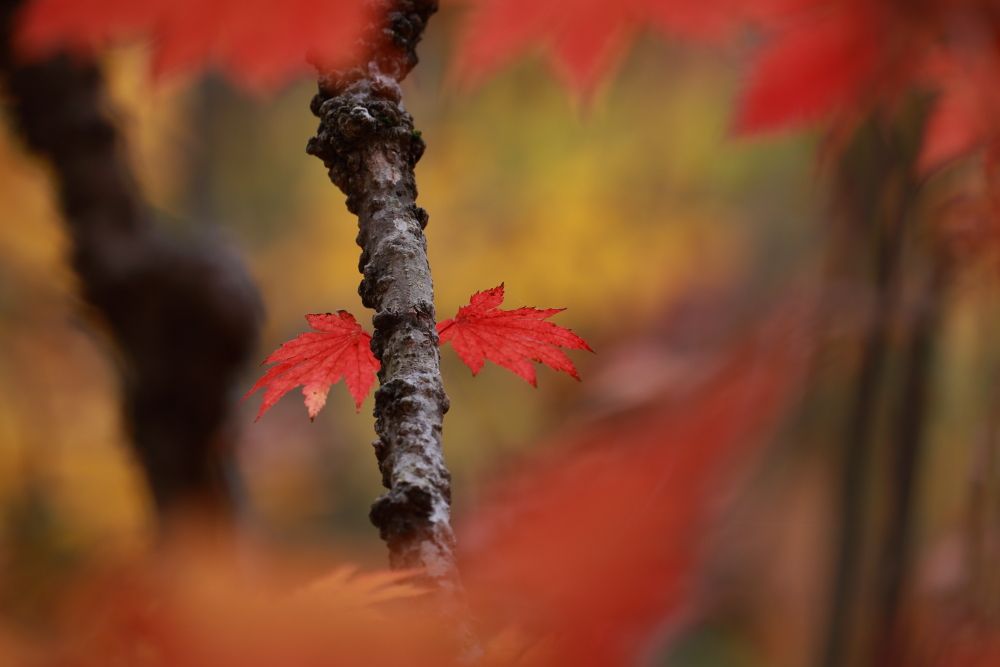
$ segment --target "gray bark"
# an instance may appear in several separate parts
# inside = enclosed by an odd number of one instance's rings
[[[403,104],[399,83],[418,61],[414,52],[429,17],[437,8],[437,0],[404,0],[378,3],[382,24],[373,26],[360,44],[360,64],[344,71],[323,72],[311,111],[322,120],[316,135],[306,150],[324,161],[332,181],[347,195],[347,208],[359,218],[360,271],[365,275],[358,290],[365,306],[375,310],[372,350],[381,363],[374,415],[379,439],[373,442],[387,492],[376,501],[369,516],[388,545],[392,568],[424,568],[426,578],[443,592],[462,596],[454,555],[455,541],[450,524],[450,477],[442,455],[442,418],[450,405],[441,381],[432,282],[423,230],[429,218],[415,203],[417,189],[413,170],[425,146]]]

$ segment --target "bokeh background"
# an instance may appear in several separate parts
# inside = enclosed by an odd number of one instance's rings
[[[428,241],[439,318],[449,317],[475,292],[505,282],[508,306],[565,307],[554,320],[584,337],[598,354],[571,353],[583,381],[540,368],[538,388],[491,364],[475,378],[448,347],[442,349],[443,375],[452,406],[445,423],[445,456],[454,479],[454,511],[459,523],[478,506],[489,481],[566,429],[692,384],[712,361],[709,350],[798,284],[813,285],[822,271],[829,219],[828,174],[816,157],[821,141],[809,132],[737,140],[729,130],[741,75],[735,55],[643,36],[600,95],[586,103],[569,97],[539,60],[524,60],[472,90],[456,85],[452,54],[462,12],[449,5],[430,24],[418,67],[404,85],[404,99],[429,147],[417,170],[421,205],[429,212]],[[0,134],[0,532],[5,608],[30,615],[81,563],[146,548],[155,536],[152,502],[127,445],[120,416],[114,349],[78,296],[47,165],[28,155],[10,129]],[[103,57],[117,117],[143,192],[163,225],[178,235],[219,237],[244,255],[263,294],[266,318],[258,359],[307,328],[303,314],[345,309],[369,323],[358,295],[356,224],[320,163],[303,150],[317,123],[308,110],[315,83],[303,80],[269,97],[250,97],[215,76],[148,81],[148,50],[136,44]],[[670,664],[762,664],[760,654],[790,665],[810,651],[812,616],[790,631],[785,622],[822,597],[832,554],[833,436],[816,427],[782,439],[747,492],[753,500],[723,528],[717,566],[735,611],[691,632]],[[382,492],[372,450],[371,397],[357,415],[344,387],[334,385],[326,409],[311,423],[295,391],[255,423],[259,394],[240,407],[240,443],[231,469],[243,538],[263,549],[309,560],[311,571],[348,560],[372,569],[385,565],[384,547],[367,518],[369,504]],[[987,418],[994,383],[995,279],[990,268],[966,273],[949,296],[942,343],[936,355],[932,418],[925,452],[919,536],[922,580],[946,590],[962,577],[955,535],[965,524],[974,447],[996,427]],[[843,408],[843,397],[818,394],[805,408],[813,416]],[[263,369],[248,369],[240,392],[250,388]],[[741,613],[777,605],[750,623]],[[739,639],[752,630],[759,641],[751,651]],[[746,573],[756,566],[770,574],[750,582]]]
[[[421,65],[405,84],[406,102],[429,146],[417,169],[421,204],[431,215],[428,237],[439,317],[448,317],[475,292],[505,282],[508,306],[567,307],[555,320],[586,337],[598,354],[572,353],[584,382],[543,369],[537,389],[492,364],[474,379],[449,348],[442,348],[444,380],[453,405],[446,426],[446,458],[455,479],[455,511],[460,514],[476,502],[477,479],[568,421],[603,391],[650,392],[650,369],[624,349],[651,331],[673,304],[695,292],[765,291],[794,272],[816,237],[820,205],[811,137],[734,142],[728,135],[737,74],[720,56],[644,38],[603,96],[588,106],[570,100],[539,62],[527,61],[472,91],[455,86],[449,69],[458,11],[447,9],[433,21],[421,50]],[[109,54],[106,63],[112,93],[144,193],[176,234],[222,235],[245,255],[264,296],[267,317],[259,358],[307,328],[303,314],[345,309],[368,321],[358,295],[356,223],[319,163],[303,151],[317,124],[307,107],[316,85],[304,80],[267,99],[248,96],[215,77],[148,82],[146,51],[140,45]],[[89,328],[65,260],[66,243],[44,164],[28,156],[8,130],[0,147],[5,225],[0,226],[2,264],[2,483],[3,503],[16,515],[27,501],[52,515],[54,538],[82,549],[148,540],[150,503],[121,437],[114,372],[106,342]],[[258,395],[246,401],[238,473],[244,484],[243,521],[266,540],[379,553],[382,546],[365,515],[380,486],[372,451],[371,397],[358,414],[339,384],[322,414],[311,424],[295,391],[254,424]],[[602,372],[614,358],[625,364],[617,373]],[[246,390],[261,370],[246,374]]]

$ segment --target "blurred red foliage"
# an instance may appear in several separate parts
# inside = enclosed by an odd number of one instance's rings
[[[775,5],[756,17],[772,36],[770,43],[761,50],[744,96],[736,125],[743,133],[768,130],[821,120],[832,121],[836,131],[849,131],[862,116],[878,108],[891,110],[913,91],[940,93],[925,130],[921,164],[927,171],[985,146],[996,152],[1000,81],[1000,14],[989,0],[933,0],[917,4],[875,0],[793,0],[786,6]]]
[[[741,133],[764,131],[817,120],[843,109],[853,111],[861,105],[874,66],[881,64],[878,51],[882,35],[876,16],[868,16],[868,7],[854,7],[836,13],[800,19],[792,29],[781,32],[759,52],[744,91],[736,129]]]
[[[686,2],[674,0],[620,0],[613,2],[597,0],[476,0],[462,42],[458,65],[461,73],[468,80],[481,81],[526,51],[541,51],[570,90],[589,96],[612,70],[632,40],[640,31],[651,28],[665,34],[715,40],[732,31],[734,17],[723,8],[739,9],[738,0],[714,0],[710,2]]]
[[[784,414],[801,386],[810,346],[798,316],[786,313],[726,351],[724,364],[714,378],[683,399],[654,398],[646,406],[603,419],[563,435],[543,458],[499,485],[494,497],[470,517],[461,544],[470,553],[462,571],[483,619],[497,627],[515,625],[531,636],[546,638],[546,664],[603,667],[632,664],[664,630],[696,610],[700,601],[698,577],[712,523]]]
[[[929,68],[939,83],[941,93],[926,129],[921,165],[926,170],[947,162],[983,146],[987,148],[986,165],[993,174],[1000,166],[1000,95],[1000,43],[994,49],[982,48],[957,49],[930,63]],[[995,28],[1000,31],[1000,23]]]
[[[766,41],[756,57],[734,126],[742,133],[772,130],[827,119],[837,128],[850,129],[859,117],[880,106],[892,107],[914,88],[943,93],[928,125],[922,164],[929,169],[988,145],[996,160],[1000,95],[1000,14],[989,0],[931,0],[916,5],[883,0],[708,0],[694,3],[669,0],[475,0],[461,43],[457,67],[467,79],[481,80],[526,51],[543,51],[569,90],[589,96],[612,70],[636,34],[645,29],[709,41],[733,40],[741,27],[753,26],[763,31]],[[250,88],[271,89],[307,70],[306,52],[329,65],[344,64],[357,37],[369,21],[369,4],[355,0],[150,0],[138,3],[119,0],[31,0],[22,16],[19,37],[23,52],[37,56],[63,47],[86,52],[118,39],[152,36],[155,73],[219,66],[238,82]]]
[[[152,38],[154,75],[196,70],[209,66],[219,67],[237,83],[254,90],[272,90],[295,76],[312,70],[306,60],[307,55],[332,67],[347,61],[358,36],[371,20],[369,3],[351,0],[31,0],[21,16],[18,37],[22,52],[31,57],[41,57],[63,48],[85,54],[123,39]]]
[[[922,163],[927,170],[988,145],[994,160],[1000,128],[1000,13],[989,0],[933,0],[917,4],[877,0],[712,0],[694,3],[671,0],[635,0],[616,2],[553,0],[477,0],[462,45],[457,67],[469,79],[480,80],[524,53],[542,49],[569,90],[588,96],[605,79],[634,36],[642,29],[712,41],[735,37],[740,27],[760,30],[766,40],[754,59],[734,126],[742,134],[792,127],[823,120],[831,121],[837,133],[849,132],[861,117],[879,107],[891,109],[914,89],[943,93],[929,121]]]
[[[114,665],[147,665],[159,667],[252,667],[340,665],[382,667],[405,665],[438,666],[447,652],[447,638],[433,621],[402,602],[425,593],[401,582],[412,572],[381,572],[359,575],[347,567],[292,593],[236,577],[232,564],[202,544],[175,545],[168,556],[163,554],[96,574],[66,595],[56,630],[26,664],[59,667],[84,667]]]

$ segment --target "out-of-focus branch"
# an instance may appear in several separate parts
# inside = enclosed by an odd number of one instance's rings
[[[909,330],[900,384],[902,393],[892,425],[889,444],[889,477],[887,481],[887,515],[886,530],[878,564],[878,574],[876,643],[871,662],[872,666],[899,667],[911,664],[913,618],[907,611],[910,576],[913,570],[912,539],[921,448],[926,425],[935,339],[940,327],[942,294],[947,283],[947,269],[943,263],[937,263],[917,302],[904,317]]]
[[[159,515],[164,519],[188,508],[225,515],[232,505],[223,477],[224,460],[232,439],[230,417],[236,376],[254,349],[261,311],[257,291],[236,254],[210,243],[185,243],[169,238],[152,223],[123,154],[121,134],[107,116],[108,105],[101,73],[96,66],[61,57],[33,64],[20,63],[11,48],[11,25],[21,0],[0,0],[0,63],[14,123],[30,149],[49,160],[72,243],[72,264],[78,274],[84,299],[96,309],[121,352],[125,411],[135,450],[148,479]]]
[[[840,489],[840,530],[832,606],[822,663],[823,667],[840,667],[860,657],[863,664],[882,665],[897,664],[908,639],[901,606],[910,572],[910,536],[918,461],[924,426],[932,343],[937,330],[941,286],[945,280],[933,248],[916,243],[920,186],[915,165],[927,102],[915,99],[893,122],[877,119],[867,124],[841,158],[835,192],[845,225],[834,248],[842,265],[853,255],[855,266],[847,274],[870,285],[871,298],[866,315],[850,417],[845,436]],[[885,528],[877,541],[878,555],[872,591],[864,590],[862,569],[872,508],[878,504],[870,491],[869,477],[873,454],[884,440],[890,462],[878,487],[886,492]],[[861,609],[872,609],[874,631],[867,636],[868,645],[859,642]],[[891,412],[888,428],[883,433],[878,413],[887,407]],[[890,360],[899,356],[899,377],[894,380],[889,372]],[[916,284],[920,297],[913,308],[907,296]],[[929,281],[920,277],[929,264],[932,277]],[[895,352],[892,342],[902,341],[901,351]]]

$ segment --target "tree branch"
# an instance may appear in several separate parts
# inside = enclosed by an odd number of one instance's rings
[[[442,419],[449,406],[440,375],[432,280],[426,254],[426,212],[415,204],[417,191],[413,168],[424,151],[424,144],[403,104],[399,84],[418,61],[414,51],[429,17],[437,10],[437,0],[401,0],[394,3],[378,2],[382,25],[372,26],[362,44],[362,63],[344,71],[323,72],[311,111],[322,120],[316,136],[309,143],[307,151],[323,160],[332,181],[347,195],[347,208],[359,217],[360,271],[365,275],[358,290],[366,307],[375,309],[372,348],[381,365],[375,410],[377,439],[374,444],[387,492],[374,503],[370,516],[389,548],[393,568],[425,568],[427,578],[444,590],[461,591],[454,556],[455,541],[450,524],[450,475],[444,464],[441,441]]]

